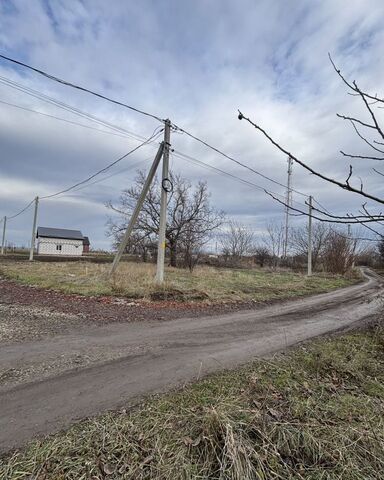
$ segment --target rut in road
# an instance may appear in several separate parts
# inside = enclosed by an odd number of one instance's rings
[[[250,311],[214,316],[158,322],[142,322],[87,328],[76,334],[71,333],[38,341],[11,345],[1,348],[0,361],[12,364],[46,359],[64,352],[86,352],[96,348],[108,350],[115,348],[124,349],[124,356],[120,359],[69,372],[45,380],[0,390],[0,451],[5,451],[22,445],[35,436],[54,432],[82,418],[135,401],[143,395],[166,390],[223,368],[236,366],[258,356],[267,355],[313,337],[348,327],[378,313],[381,303],[378,296],[382,291],[382,282],[372,273],[367,270],[365,283],[329,293]]]

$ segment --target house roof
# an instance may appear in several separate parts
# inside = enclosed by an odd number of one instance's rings
[[[90,242],[88,236],[84,236],[83,239],[83,245],[90,245]]]
[[[74,230],[58,228],[42,227],[37,227],[37,237],[53,238],[68,239],[79,240],[83,240],[84,238],[83,234],[78,230]]]

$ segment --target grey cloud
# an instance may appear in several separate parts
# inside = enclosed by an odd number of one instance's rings
[[[268,129],[284,145],[307,162],[327,174],[345,178],[349,163],[338,153],[341,148],[357,152],[364,148],[351,129],[335,116],[336,112],[361,112],[357,102],[350,98],[328,62],[327,53],[332,52],[341,68],[376,93],[384,73],[384,60],[381,54],[383,10],[380,0],[372,0],[369,10],[364,0],[345,2],[340,0],[271,2],[244,0],[240,1],[152,2],[108,2],[96,0],[79,2],[13,2],[14,7],[2,12],[0,23],[0,50],[41,67],[48,71],[173,120],[177,123],[256,169],[285,184],[287,159],[247,124],[237,121],[236,113],[238,106]],[[2,153],[0,186],[12,183],[13,195],[1,195],[0,215],[23,206],[34,186],[48,193],[76,182],[111,161],[133,145],[131,141],[63,124],[0,106],[0,137]],[[116,200],[120,190],[131,183],[134,177],[134,169],[78,192],[76,208],[62,200],[45,206],[42,222],[70,228],[86,226],[96,245],[105,245],[104,226],[107,213],[103,205],[109,199]],[[259,191],[175,158],[172,166],[193,180],[207,179],[214,204],[259,229],[272,217],[279,218],[283,209]],[[153,122],[124,110],[0,62],[0,73],[134,131],[149,135],[157,125]],[[325,183],[294,166],[294,188],[314,195],[329,208],[339,213],[358,210],[362,200]],[[284,190],[241,168],[181,135],[174,134],[172,140],[174,148],[281,194]],[[70,119],[78,118],[0,85],[0,100],[6,100]],[[371,189],[380,190],[381,180],[370,175],[373,164],[353,161],[356,172]],[[9,235],[19,241],[29,241],[29,216],[23,216],[13,223]],[[154,155],[149,148],[124,162],[121,168]]]

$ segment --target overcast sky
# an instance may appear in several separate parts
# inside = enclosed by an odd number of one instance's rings
[[[328,51],[347,77],[373,93],[383,93],[384,55],[384,4],[382,0],[198,0],[191,1],[18,0],[0,1],[0,52],[35,66],[52,74],[171,120],[241,161],[284,184],[286,180],[287,160],[247,123],[236,118],[238,108],[264,127],[287,148],[313,167],[328,175],[345,180],[349,164],[339,153],[340,148],[360,153],[366,151],[348,124],[336,118],[336,112],[366,115],[355,98],[350,96],[328,61]],[[83,179],[138,145],[139,141],[103,127],[6,85],[0,80],[0,101],[83,124],[90,129],[0,103],[0,215],[12,215],[22,208],[36,195],[49,195]],[[104,234],[108,212],[104,202],[117,199],[121,190],[132,183],[137,167],[148,167],[156,146],[149,144],[107,172],[119,174],[68,195],[41,202],[38,225],[81,229],[95,248],[109,248],[110,242]],[[259,233],[270,220],[283,220],[283,209],[262,192],[173,156],[171,168],[192,180],[207,179],[215,206]],[[56,83],[0,60],[0,75],[145,137],[150,136],[159,123],[128,110]],[[325,183],[294,165],[293,187],[313,196],[334,213],[356,212],[362,202],[361,198]],[[246,170],[180,134],[172,134],[172,145],[175,149],[281,194],[285,190]],[[9,223],[7,241],[28,245],[33,214],[30,209]],[[354,161],[356,184],[361,176],[367,188],[376,193],[382,192],[382,181],[371,173],[374,163]],[[302,203],[305,199],[295,194],[293,199]]]

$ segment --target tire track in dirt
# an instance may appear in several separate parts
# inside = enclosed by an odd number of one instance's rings
[[[233,367],[259,356],[267,355],[319,335],[349,327],[377,314],[382,306],[379,297],[383,290],[382,281],[367,270],[365,283],[328,293],[248,311],[159,322],[155,321],[112,324],[100,326],[92,325],[78,332],[56,336],[33,342],[3,346],[0,351],[0,362],[30,361],[34,358],[43,358],[63,352],[86,351],[91,348],[113,349],[118,347],[126,350],[122,358],[75,370],[47,379],[10,388],[3,388],[0,392],[0,450],[5,451],[22,445],[35,436],[54,432],[82,418],[135,401],[144,395],[169,389],[223,368]],[[139,352],[133,348],[142,348]]]

